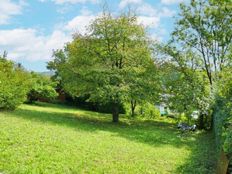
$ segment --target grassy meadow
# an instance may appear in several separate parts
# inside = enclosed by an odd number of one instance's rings
[[[176,128],[176,124],[166,118],[162,118],[155,120],[149,120],[129,119],[121,115],[121,122],[117,124],[111,122],[111,115],[82,110],[60,105],[38,103],[37,105],[21,105],[16,111],[10,112],[0,112],[0,172],[5,174],[10,173],[20,174],[27,173],[42,173],[46,174],[59,173],[103,173],[118,174],[123,173],[130,174],[152,173],[156,174],[174,173],[178,174],[182,173],[189,174],[208,174],[214,173],[215,159],[215,147],[212,146],[213,142],[212,134],[203,132],[190,133],[186,135],[182,135]]]

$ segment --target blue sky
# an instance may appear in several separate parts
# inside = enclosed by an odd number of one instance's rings
[[[36,71],[46,71],[46,62],[52,59],[52,50],[63,48],[64,44],[72,40],[72,34],[76,32],[85,33],[86,29],[86,25],[101,13],[104,2],[108,4],[110,11],[116,15],[125,10],[129,7],[136,11],[138,18],[138,22],[147,27],[150,37],[159,41],[164,42],[169,39],[171,30],[173,30],[174,18],[178,13],[178,4],[185,0],[103,0],[23,0],[0,0],[0,54],[2,54],[5,49],[8,53],[8,58],[21,63],[26,69]]]

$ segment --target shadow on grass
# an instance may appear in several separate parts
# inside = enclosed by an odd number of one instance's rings
[[[57,112],[39,111],[31,110],[23,108],[19,108],[11,114],[12,116],[19,117],[33,121],[41,122],[46,123],[63,126],[79,130],[93,132],[101,131],[105,131],[113,133],[112,136],[118,136],[134,141],[151,145],[152,146],[161,146],[165,144],[168,144],[176,147],[180,147],[189,143],[189,142],[182,143],[184,141],[180,138],[178,138],[178,131],[176,131],[173,124],[165,122],[151,121],[141,121],[133,120],[121,119],[122,121],[116,124],[111,122],[111,115],[107,114],[102,114],[101,116],[90,114],[84,112],[80,115],[78,113]]]
[[[76,113],[60,112],[49,111],[45,110],[41,111],[37,111],[23,108],[20,108],[10,114],[10,115],[16,117],[21,117],[21,118],[33,121],[63,126],[74,129],[79,130],[93,132],[101,131],[105,131],[113,133],[112,137],[113,136],[117,136],[125,138],[131,141],[147,144],[151,146],[157,147],[165,145],[170,145],[177,148],[185,146],[185,148],[188,148],[192,153],[186,163],[178,167],[176,173],[211,173],[212,169],[214,165],[212,158],[216,159],[213,153],[215,149],[209,149],[209,147],[214,148],[212,146],[213,142],[213,138],[211,134],[192,134],[184,138],[179,136],[179,133],[176,129],[175,124],[159,121],[151,121],[131,120],[121,119],[122,121],[117,124],[111,122],[111,115],[107,114],[103,114],[86,111],[81,112],[80,114]],[[57,105],[49,105],[49,108],[55,107],[56,109]],[[58,108],[62,109],[62,105]],[[41,107],[47,107],[42,105]]]
[[[216,170],[216,150],[214,138],[213,134],[209,132],[208,132],[203,135],[200,135],[192,146],[191,149],[191,154],[184,164],[180,166],[176,169],[176,173],[185,174],[214,174]]]

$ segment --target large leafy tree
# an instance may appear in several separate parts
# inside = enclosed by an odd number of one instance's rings
[[[154,63],[151,58],[151,51],[150,44],[143,26],[137,24],[137,20],[135,16],[126,15],[122,15],[118,17],[114,17],[110,14],[105,13],[100,17],[93,21],[89,27],[89,33],[85,35],[76,34],[73,41],[65,46],[65,50],[56,52],[54,61],[49,63],[50,67],[55,67],[58,71],[65,89],[69,93],[74,96],[80,96],[85,95],[90,96],[88,100],[104,103],[111,103],[112,110],[113,122],[118,122],[119,118],[119,105],[124,101],[132,101],[134,108],[134,101],[140,98],[145,98],[145,92],[147,96],[154,94],[154,77],[156,76]]]
[[[192,0],[187,4],[181,4],[179,17],[176,22],[175,28],[172,34],[172,39],[164,49],[167,56],[178,67],[178,71],[184,78],[181,80],[179,79],[181,95],[179,97],[178,93],[174,94],[176,98],[181,97],[186,100],[181,103],[186,103],[188,106],[195,105],[194,107],[201,111],[208,110],[209,105],[211,104],[217,83],[213,83],[220,79],[220,75],[222,71],[226,70],[226,67],[231,65],[232,30],[231,6],[229,1],[224,0],[220,1],[212,0],[200,0],[198,1]],[[205,77],[207,77],[208,84],[205,83]],[[189,90],[189,94],[185,92]],[[188,99],[192,98],[192,100]]]
[[[181,4],[180,7],[181,10],[179,19],[177,20],[175,29],[173,33],[173,41],[178,44],[183,49],[191,49],[194,53],[199,55],[202,63],[201,67],[207,75],[210,85],[212,85],[214,80],[217,80],[218,76],[218,72],[220,71],[231,62],[230,51],[232,44],[232,18],[231,1],[223,0],[218,1],[216,0],[191,0],[190,4]]]

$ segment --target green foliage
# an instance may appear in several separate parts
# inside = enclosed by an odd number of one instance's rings
[[[230,68],[227,69],[219,75],[222,77],[218,83],[218,85],[215,112],[214,117],[215,115],[215,128],[214,128],[218,147],[219,151],[222,147],[226,153],[227,153],[229,157],[232,157],[232,106],[232,102],[231,104],[232,96],[232,72]]]
[[[30,90],[28,94],[28,98],[29,102],[37,101],[38,99],[48,101],[53,101],[58,95],[55,89],[55,88],[57,84],[56,82],[52,81],[50,77],[42,75],[35,73],[32,72],[31,75],[31,86]]]
[[[115,18],[108,14],[104,13],[103,16],[98,18],[92,22],[89,28],[91,34],[81,35],[75,35],[74,40],[65,47],[64,51],[58,50],[55,54],[55,60],[47,65],[52,69],[56,69],[61,79],[65,91],[74,97],[83,96],[89,96],[88,102],[89,101],[105,104],[107,103],[111,103],[112,112],[116,122],[118,121],[119,107],[121,103],[130,101],[131,99],[135,100],[139,99],[142,100],[150,98],[159,93],[154,90],[159,83],[155,83],[157,75],[154,63],[151,57],[151,50],[150,43],[147,37],[143,26],[137,24],[137,20],[135,16],[122,15]]]
[[[153,119],[158,118],[160,117],[160,113],[158,109],[154,106],[156,105],[147,102],[143,102],[145,103],[142,103],[138,105],[137,106],[135,110],[135,116],[147,119]],[[126,109],[126,114],[127,116],[131,116],[131,105],[129,103],[125,103],[124,105],[125,111]]]
[[[185,123],[189,123],[190,122],[189,115],[188,117],[185,113],[181,113],[177,115],[177,119],[178,123],[183,123],[181,122]]]
[[[228,113],[228,107],[227,109],[224,107],[217,107],[217,109],[214,115],[215,122],[214,129],[216,140],[217,150],[218,154],[222,149],[227,155],[227,156],[230,160],[231,163],[232,161],[232,123],[231,118],[232,120],[232,112]],[[230,109],[231,111],[231,108]]]
[[[175,29],[172,34],[172,39],[166,47],[165,45],[165,52],[171,57],[173,62],[178,68],[177,72],[181,72],[178,79],[183,82],[178,87],[181,95],[175,95],[178,96],[182,95],[182,99],[177,101],[185,103],[187,101],[187,108],[185,104],[179,109],[184,110],[188,110],[197,109],[201,112],[200,117],[201,123],[204,119],[208,121],[210,117],[211,107],[214,101],[213,97],[215,89],[215,84],[220,78],[220,72],[224,70],[227,66],[231,65],[232,30],[232,14],[230,2],[225,0],[220,1],[210,0],[198,0],[200,1],[191,0],[190,3],[180,5],[180,13],[179,18],[177,18]],[[207,77],[209,85],[205,84],[206,78]],[[181,76],[185,76],[182,79]],[[206,118],[202,118],[208,115]]]
[[[213,81],[217,80],[219,72],[226,66],[230,63],[230,49],[232,45],[232,17],[231,2],[226,0],[217,1],[213,0],[191,0],[190,4],[181,4],[180,7],[181,10],[180,15],[176,23],[176,27],[173,33],[173,41],[177,42],[181,46],[181,50],[190,49],[193,51],[195,55],[199,55],[201,63],[200,65],[206,74],[208,78],[208,82],[212,85]]]
[[[19,66],[13,63],[13,62],[0,57],[0,110],[4,109],[8,110],[12,110],[14,109],[21,104],[26,100],[26,95],[29,89],[30,81],[30,77],[28,73]]]
[[[200,128],[206,128],[204,129],[210,128],[211,122],[211,106],[212,100],[210,94],[210,86],[207,82],[207,78],[205,74],[201,70],[197,68],[195,63],[191,61],[194,60],[194,54],[190,51],[185,52],[181,52],[177,50],[173,47],[166,45],[161,48],[162,53],[169,56],[172,59],[161,64],[159,68],[162,79],[163,95],[161,99],[164,103],[168,104],[169,108],[175,112],[180,113],[184,113],[188,118],[188,122],[192,121],[191,120],[191,115],[193,111],[199,111],[200,115],[200,120],[198,126]]]
[[[196,173],[203,174],[209,174],[214,173],[215,159],[213,141],[213,137],[210,133],[200,132],[183,137],[178,136],[178,131],[175,126],[166,119],[146,120],[129,119],[121,118],[121,123],[117,125],[110,123],[110,115],[82,110],[66,106],[43,103],[36,103],[36,105],[21,105],[16,111],[8,113],[0,112],[0,147],[1,151],[0,160],[0,173],[41,173],[45,174],[56,173],[113,173],[131,173],[135,174],[148,173],[165,173],[192,174]]]
[[[231,120],[231,87],[231,69],[232,61],[231,57],[232,49],[232,18],[231,1],[223,0],[218,1],[216,0],[191,0],[190,3],[180,5],[180,15],[177,19],[175,29],[172,34],[172,39],[168,46],[164,47],[166,52],[174,61],[174,65],[181,69],[184,68],[192,71],[185,73],[182,69],[180,77],[184,74],[184,79],[179,78],[181,83],[180,88],[181,94],[174,92],[175,97],[185,104],[186,102],[188,107],[186,110],[196,109],[200,111],[200,122],[207,127],[214,125],[215,134],[218,147],[221,151],[222,147],[231,156],[231,124],[229,120]],[[185,56],[180,56],[180,53],[185,53],[190,51],[191,55],[185,54]],[[210,114],[213,112],[214,117],[212,120]],[[205,77],[207,77],[208,85],[203,82],[206,82]],[[177,108],[180,110],[186,109],[185,105],[183,108]],[[189,92],[186,91],[190,88]]]
[[[230,158],[232,157],[232,132],[231,128],[229,129],[227,129],[225,130],[223,135],[222,135],[225,139],[224,143],[223,144],[223,148],[226,153],[227,153]]]
[[[158,109],[156,108],[154,104],[149,103],[145,103],[143,104],[138,107],[137,111],[141,117],[143,117],[151,119],[158,118],[160,117],[160,113]]]

